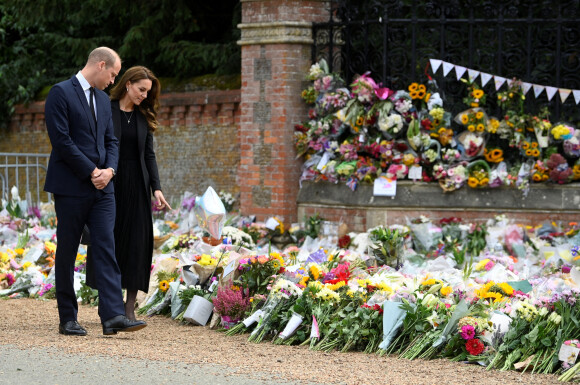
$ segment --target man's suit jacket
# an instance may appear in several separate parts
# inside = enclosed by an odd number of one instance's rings
[[[134,109],[136,117],[137,137],[137,143],[145,189],[148,197],[153,192],[157,190],[161,190],[161,186],[160,181],[154,148],[153,139],[153,135],[148,126],[145,116],[140,111],[136,105]],[[115,135],[119,142],[119,148],[122,141],[120,105],[118,100],[111,101],[111,107],[113,115],[113,122]]]
[[[52,145],[52,150],[49,162],[44,189],[50,193],[72,196],[85,196],[96,190],[91,181],[91,173],[97,167],[102,169],[111,167],[117,170],[118,154],[118,141],[115,136],[113,127],[110,102],[106,93],[95,88],[95,96],[97,111],[97,126],[95,126],[85,94],[77,78],[73,76],[72,78],[57,84],[51,89],[45,105],[45,117],[48,134]],[[114,193],[113,183],[109,183],[102,192],[109,193]]]

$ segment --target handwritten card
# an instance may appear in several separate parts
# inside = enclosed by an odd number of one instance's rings
[[[385,176],[380,176],[374,181],[373,196],[396,196],[396,179],[390,179]]]
[[[422,167],[420,166],[413,166],[409,168],[408,178],[415,181],[417,180],[421,180],[422,178]]]

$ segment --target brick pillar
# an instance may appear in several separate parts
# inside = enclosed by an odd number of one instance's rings
[[[241,111],[239,137],[241,156],[239,173],[241,213],[245,215],[255,214],[260,221],[274,215],[287,224],[297,221],[297,209],[296,200],[299,188],[300,163],[296,158],[294,146],[294,125],[303,121],[307,116],[307,109],[300,96],[305,84],[305,76],[311,64],[312,32],[312,23],[326,21],[329,16],[329,2],[318,0],[241,0],[242,10],[241,39],[238,43],[242,48],[242,68]]]

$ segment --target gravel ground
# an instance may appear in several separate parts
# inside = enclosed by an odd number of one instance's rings
[[[204,368],[224,376],[243,376],[261,382],[268,378],[271,383],[280,383],[284,381],[303,384],[309,383],[336,384],[488,384],[514,384],[541,385],[558,383],[555,375],[531,375],[527,373],[490,371],[476,365],[469,365],[441,360],[402,360],[392,357],[380,357],[363,353],[313,352],[304,347],[279,346],[268,343],[255,344],[246,342],[247,335],[228,337],[217,331],[204,327],[184,325],[165,317],[157,316],[146,319],[149,326],[138,332],[121,334],[114,336],[103,336],[96,307],[80,306],[78,321],[89,331],[86,337],[59,336],[56,300],[15,299],[11,300],[0,300],[0,355],[10,354],[15,349],[48,352],[55,358],[54,352],[64,352],[65,356],[100,357],[105,362],[109,359],[134,363],[133,367],[126,369],[137,371],[143,367],[165,367],[170,375],[191,367],[193,375],[198,368]],[[34,355],[29,355],[29,365],[34,365]],[[166,383],[152,379],[152,383]],[[0,374],[0,384],[4,375]]]

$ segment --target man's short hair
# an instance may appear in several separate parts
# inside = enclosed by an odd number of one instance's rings
[[[117,60],[121,61],[119,55],[113,50],[107,47],[98,47],[92,51],[89,55],[87,63],[96,63],[104,61],[107,68],[114,66]]]

